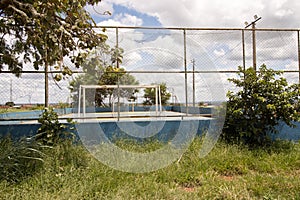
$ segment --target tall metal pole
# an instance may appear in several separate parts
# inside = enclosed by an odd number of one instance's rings
[[[262,17],[257,17],[257,15],[254,16],[254,21],[253,21],[249,24],[246,22],[245,21],[246,27],[244,28],[247,28],[251,26],[252,26],[252,38],[253,54],[253,67],[256,72],[256,62],[257,64],[256,57],[256,31],[255,33],[256,26],[256,22],[260,20],[261,18]]]
[[[299,68],[298,67],[299,73],[299,85],[300,83],[300,33],[299,29],[297,33],[298,39],[298,66]]]
[[[49,66],[48,65],[48,51],[46,46],[45,59],[45,107],[47,108],[49,105],[49,83],[48,70]]]
[[[120,86],[119,73],[117,73],[117,94],[118,92],[117,99],[118,111],[118,115],[117,119],[119,122],[120,118]],[[117,67],[119,70],[119,61],[118,56],[119,58],[118,52],[119,54],[119,49],[118,49],[119,47],[118,28],[116,28],[116,46],[117,56],[116,54],[117,58]]]
[[[190,62],[192,62],[193,72],[193,107],[195,107],[195,59],[191,59],[193,60]]]
[[[245,48],[245,32],[246,31],[242,30],[242,50],[243,56],[242,54],[243,58],[243,70],[247,69],[246,68],[246,63]]]
[[[186,44],[186,31],[184,28],[183,32],[184,30],[183,34],[184,32],[184,62],[185,78],[185,96],[186,106],[185,104],[186,108],[186,115],[188,115],[188,89],[187,84],[188,86],[187,77],[187,59]]]
[[[252,38],[253,54],[253,67],[256,72],[257,67],[256,66],[256,38],[255,27],[255,23],[252,23]]]

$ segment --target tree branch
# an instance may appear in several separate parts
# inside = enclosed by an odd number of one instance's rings
[[[28,17],[26,13],[21,10],[20,10],[17,8],[11,5],[9,5],[8,8],[9,8],[20,14],[22,17],[23,19],[24,17],[27,22]]]
[[[25,17],[25,13],[29,13],[34,17],[40,17],[44,16],[36,11],[36,10],[31,4],[20,2],[17,0],[11,0],[9,1],[5,0],[1,0],[1,7],[4,5],[2,5],[3,3],[10,4],[7,7],[12,9],[19,13],[20,14],[24,17]],[[30,17],[26,14],[26,18]]]

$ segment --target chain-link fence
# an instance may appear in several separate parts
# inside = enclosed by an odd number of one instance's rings
[[[284,71],[284,75],[290,83],[296,83],[300,81],[300,50],[299,29],[290,30],[282,29],[254,29],[213,29],[169,28],[123,27],[106,27],[106,33],[108,37],[107,43],[112,47],[116,46],[124,50],[122,63],[117,63],[137,80],[141,86],[156,83],[166,83],[168,90],[171,94],[170,103],[190,103],[197,104],[201,102],[217,101],[223,98],[227,90],[234,90],[233,86],[226,79],[236,76],[238,66],[247,67],[265,64],[268,68]],[[47,95],[49,104],[72,103],[74,100],[69,89],[69,83],[81,73],[75,73],[71,76],[58,82],[55,81],[52,72],[53,66],[48,71],[49,82],[45,83],[45,71],[32,71],[34,67],[29,65],[24,68],[22,75],[19,79],[7,71],[2,71],[0,77],[0,106],[10,102],[24,105],[31,104],[44,104]],[[74,69],[70,61],[65,58],[64,63]],[[49,93],[45,92],[45,85],[49,85]],[[96,27],[100,31],[104,27]],[[252,40],[255,33],[255,41]]]

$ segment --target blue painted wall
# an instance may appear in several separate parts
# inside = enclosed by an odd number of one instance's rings
[[[287,140],[300,141],[300,122],[294,122],[294,123],[296,127],[294,128],[288,126],[284,123],[282,123],[276,127],[279,132],[275,137],[276,138]]]
[[[5,135],[10,134],[14,138],[20,138],[26,136],[31,136],[35,134],[41,125],[37,123],[35,124],[10,124],[0,125],[0,135],[4,136]],[[122,131],[116,122],[99,122],[101,123],[96,123],[96,125],[100,126],[101,128],[109,139],[124,138],[135,138]],[[177,132],[179,126],[182,121],[165,121],[162,129],[154,136],[151,138],[165,141],[170,140]],[[282,124],[278,127],[279,134],[274,136],[274,139],[277,138],[288,140],[300,141],[300,122],[295,122],[297,128],[292,128],[286,125]],[[200,135],[209,128],[210,120],[200,120],[199,122],[197,121],[198,126],[197,130],[197,134]],[[122,123],[130,130],[134,131],[136,126],[142,127],[146,127],[150,122],[117,122]],[[96,126],[95,123],[84,123],[80,125],[82,129],[88,130]],[[75,125],[68,124],[64,124],[67,126],[67,130],[71,131],[77,135],[78,135],[77,129],[71,130],[70,128]],[[136,139],[139,140],[144,140],[142,139]],[[151,123],[156,123],[152,121]],[[98,132],[96,131],[91,133]]]
[[[109,140],[120,139],[120,138],[133,139],[139,141],[147,140],[151,139],[163,141],[167,142],[173,138],[178,132],[178,130],[185,130],[179,128],[180,124],[185,123],[189,126],[197,126],[196,129],[197,130],[195,134],[199,135],[203,134],[204,131],[208,129],[211,120],[201,120],[199,121],[195,120],[193,121],[151,121],[151,129],[147,128],[149,122],[111,122],[89,123],[85,123],[77,124],[75,129],[70,129],[76,125],[66,124],[66,130],[72,132],[78,136],[83,136],[76,130],[80,130],[86,134],[87,134],[91,139],[94,135],[97,139],[99,135],[99,129],[101,129]],[[7,124],[5,125],[0,125],[0,135],[4,136],[9,135],[15,139],[32,136],[39,130],[40,124],[15,124],[13,125]],[[126,130],[132,130],[132,134],[133,133],[138,136],[139,134],[138,132],[134,132],[136,126],[141,127],[143,130],[153,131],[152,127],[160,127],[161,124],[163,124],[163,128],[159,128],[158,132],[151,137],[144,138],[136,137],[129,135],[119,127],[126,126]],[[142,127],[146,127],[144,130]]]
[[[36,133],[40,126],[41,125],[37,123],[33,124],[24,124],[20,121],[4,121],[4,123],[0,123],[0,136],[9,134],[13,136],[13,138],[20,138],[20,137],[33,135]],[[295,122],[296,128],[292,128],[288,126],[283,123],[278,126],[279,134],[274,136],[274,138],[277,138],[289,140],[300,141],[300,122]],[[154,138],[160,140],[167,141],[175,135],[179,125],[183,121],[166,121],[162,129],[158,132]],[[106,133],[108,138],[112,139],[120,137],[123,138],[131,138],[126,133],[119,128],[116,122],[100,122],[99,124],[102,130]],[[30,112],[10,113],[0,114],[0,119],[35,119],[39,117],[42,111],[32,111]],[[197,134],[200,135],[202,134],[204,130],[208,129],[210,121],[208,120],[200,120],[199,123]],[[141,127],[145,127],[151,122],[121,122],[126,124],[127,128],[135,124]],[[165,110],[170,110],[180,112],[184,112],[186,108],[180,107],[164,107]],[[56,109],[55,111],[61,114],[67,114],[73,112],[72,108],[67,108],[65,109]],[[199,113],[206,114],[212,113],[210,108],[201,108]],[[140,111],[149,109],[149,107],[135,107],[136,110]],[[107,111],[108,108],[97,108],[96,111],[99,112]],[[87,123],[82,125],[88,130],[92,125],[92,124]],[[68,130],[70,130],[70,124],[66,124]],[[76,128],[73,132],[78,135]],[[135,130],[134,125],[132,129],[133,132]],[[191,108],[190,111],[195,110]],[[152,121],[151,123],[157,123]]]

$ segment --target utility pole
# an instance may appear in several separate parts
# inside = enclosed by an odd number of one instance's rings
[[[257,67],[256,66],[256,35],[255,31],[256,27],[256,22],[260,20],[262,18],[257,16],[257,15],[254,15],[254,22],[253,20],[250,24],[247,22],[245,22],[245,29],[251,26],[252,26],[252,38],[253,54],[253,67],[256,72]]]
[[[191,61],[193,69],[193,75],[192,73],[193,77],[193,107],[195,107],[195,59],[192,59]]]

